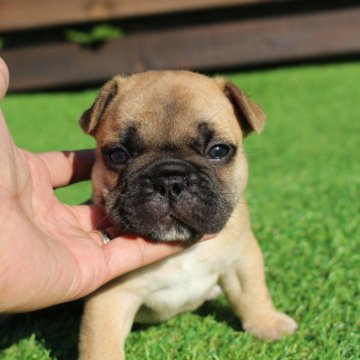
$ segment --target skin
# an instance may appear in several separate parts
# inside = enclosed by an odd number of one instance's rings
[[[115,238],[109,243],[105,245],[96,229],[110,227],[103,220],[105,216],[100,208],[93,206],[69,206],[62,203],[55,197],[53,189],[89,178],[94,159],[94,152],[90,150],[61,152],[54,152],[35,154],[19,148],[15,144],[8,129],[1,110],[0,112],[0,235],[0,312],[20,312],[33,310],[77,299],[86,295],[118,276],[178,252],[183,248],[178,244],[150,243],[144,239],[124,236]],[[5,63],[0,57],[0,100],[5,96],[9,82],[9,74]]]

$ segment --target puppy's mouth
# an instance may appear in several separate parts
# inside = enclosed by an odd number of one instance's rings
[[[155,242],[194,242],[202,238],[203,234],[198,231],[173,214],[170,213],[158,220],[158,222],[149,228],[145,230],[135,229],[128,227],[125,231],[131,235],[140,236],[150,241]]]
[[[125,206],[118,202],[107,212],[121,234],[140,237],[153,242],[182,242],[187,244],[191,244],[205,238],[211,238],[221,231],[225,223],[224,219],[219,219],[213,214],[217,214],[217,206],[205,207],[200,204],[190,196],[184,202],[180,201],[176,203],[166,202],[156,197],[149,200],[142,199],[142,202],[135,202]],[[195,202],[192,207],[188,204],[193,200]]]
[[[149,212],[155,214],[150,221],[146,220],[146,211],[143,207],[139,213],[142,215],[133,216],[129,219],[124,212],[124,210],[121,211],[113,209],[110,213],[110,217],[112,220],[111,237],[126,235],[145,238],[143,239],[153,242],[180,242],[193,243],[204,237],[204,233],[193,226],[187,221],[181,218],[181,212],[177,215],[177,211],[169,206],[166,206],[166,211],[163,207],[162,211],[153,209]]]
[[[150,235],[151,240],[171,241],[194,241],[201,238],[202,234],[186,223],[174,214],[169,212],[159,223],[159,227]]]

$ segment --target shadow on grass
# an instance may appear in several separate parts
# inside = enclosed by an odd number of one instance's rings
[[[41,342],[47,350],[49,350],[52,357],[63,360],[75,360],[78,356],[78,352],[77,347],[80,322],[83,306],[82,300],[57,306],[43,310],[30,313],[14,315],[8,318],[0,327],[0,350],[5,349],[17,343],[23,339],[27,339],[33,334],[35,334],[37,341]]]
[[[234,313],[229,305],[222,302],[216,301],[207,301],[197,310],[194,313],[202,317],[212,316],[218,323],[223,323],[232,328],[233,330],[242,332],[244,331],[242,327],[241,323],[238,317]]]
[[[77,348],[81,316],[83,309],[83,301],[74,302],[57,306],[47,309],[30,313],[14,315],[8,318],[4,323],[0,324],[0,350],[5,349],[19,342],[23,339],[28,339],[31,335],[35,334],[37,341],[41,342],[47,350],[49,350],[52,357],[61,360],[76,360],[78,356],[78,350]],[[218,301],[208,301],[193,313],[196,315],[204,318],[209,316],[213,317],[216,322],[225,324],[236,331],[243,331],[241,324],[228,305]],[[145,330],[158,325],[146,324],[135,324],[132,331],[136,332]]]
[[[240,321],[234,313],[228,304],[214,300],[216,301],[208,301],[204,303],[201,307],[191,313],[203,318],[210,316],[213,317],[216,322],[224,324],[236,331],[240,332],[244,332]],[[132,330],[133,332],[142,331],[158,325],[156,324],[134,324]]]

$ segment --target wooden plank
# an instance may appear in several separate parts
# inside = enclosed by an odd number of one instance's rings
[[[360,6],[342,10],[274,17],[231,22],[222,24],[203,25],[199,27],[174,29],[144,34],[135,34],[116,41],[111,41],[96,49],[82,48],[74,44],[56,44],[39,46],[32,48],[3,51],[2,55],[9,65],[11,76],[11,90],[23,90],[99,82],[118,73],[129,73],[153,69],[164,69],[173,68],[201,70],[269,63],[273,62],[315,58],[332,55],[360,53],[360,37],[353,34],[360,34]]]
[[[172,12],[228,6],[246,4],[272,2],[278,2],[282,0],[97,0],[93,1],[85,0],[35,0],[31,1],[27,0],[0,0],[0,31],[6,31],[65,24],[104,20],[165,13]]]

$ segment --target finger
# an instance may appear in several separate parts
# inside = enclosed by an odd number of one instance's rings
[[[95,151],[91,149],[86,150],[68,151],[61,151],[41,153],[36,155],[43,161],[44,161],[49,171],[52,185],[54,188],[66,186],[70,184],[90,179],[92,167],[95,161]]]
[[[107,244],[102,247],[107,261],[108,268],[106,281],[108,281],[123,274],[144,266],[179,252],[185,248],[185,246],[178,243],[150,242],[142,238],[138,237],[122,236],[121,238],[117,238],[112,240]]]
[[[2,58],[0,56],[0,100],[3,99],[8,88],[9,82],[9,72],[7,66]]]
[[[77,218],[81,226],[84,230],[88,232],[92,231],[96,229],[106,229],[112,225],[109,218],[106,213],[104,209],[95,205],[81,205],[77,206],[69,206],[70,209],[74,214]]]

